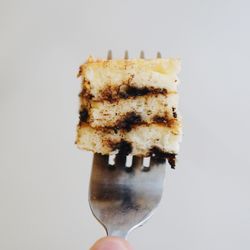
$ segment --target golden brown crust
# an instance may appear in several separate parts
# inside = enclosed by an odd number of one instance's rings
[[[167,59],[163,58],[151,59],[115,59],[110,60],[104,59],[94,59],[91,55],[86,61],[85,63],[80,66],[80,69],[78,75],[83,75],[84,77],[84,72],[87,67],[90,66],[96,68],[102,67],[103,68],[108,68],[125,70],[129,67],[131,67],[135,66],[139,68],[143,68],[147,70],[152,70],[165,74],[169,73],[172,69],[172,67],[176,67],[176,73],[178,74],[180,71],[180,60],[171,58]]]

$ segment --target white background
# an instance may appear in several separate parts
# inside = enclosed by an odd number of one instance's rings
[[[90,53],[97,57],[105,57],[108,49],[112,49],[115,57],[122,57],[124,49],[128,49],[131,57],[138,57],[140,50],[144,50],[147,57],[154,57],[158,49],[165,56],[182,57],[182,67],[180,91],[181,95],[180,105],[184,121],[184,134],[177,170],[167,170],[166,190],[162,203],[148,223],[130,234],[129,239],[136,249],[147,250],[157,249],[186,250],[250,250],[250,174],[249,141],[250,114],[249,93],[250,28],[249,1],[211,0],[172,1],[98,0],[89,1],[79,0],[63,1],[53,0],[0,0],[0,250],[71,250],[88,249],[95,240],[104,235],[104,231],[92,216],[87,202],[88,184],[91,166],[91,153],[78,150],[74,145],[76,125],[78,121],[78,94],[80,90],[80,80],[76,78],[78,67]]]

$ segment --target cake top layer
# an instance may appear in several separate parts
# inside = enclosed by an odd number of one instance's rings
[[[132,93],[138,92],[140,96],[144,93],[165,91],[170,92],[176,92],[179,80],[177,76],[180,70],[180,60],[171,58],[165,59],[161,58],[153,59],[128,59],[126,60],[122,59],[106,60],[94,59],[90,56],[87,61],[80,68],[78,76],[82,76],[84,94],[86,94],[97,100],[108,99],[107,96],[112,99],[118,96],[120,98],[123,96],[121,95],[124,91],[126,96],[126,90],[130,88]]]

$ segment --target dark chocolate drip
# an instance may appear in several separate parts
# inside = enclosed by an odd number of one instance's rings
[[[142,96],[150,94],[161,94],[159,93],[166,94],[167,92],[168,91],[164,89],[152,88],[148,88],[146,87],[140,88],[132,86],[128,86],[124,91],[120,92],[119,93],[120,98],[126,98],[131,97]]]
[[[159,162],[164,162],[166,158],[167,159],[171,167],[172,168],[174,169],[175,168],[176,160],[176,154],[164,152],[164,151],[157,147],[152,147],[154,148],[151,148],[150,152],[151,156],[155,157]]]
[[[84,88],[79,94],[80,99],[81,98],[85,98],[90,100],[93,99],[94,96],[89,93],[88,94],[88,90],[87,92]]]
[[[169,154],[167,157],[169,163],[171,167],[171,168],[175,169],[176,161],[176,155],[174,154]]]
[[[99,101],[103,101],[105,100],[110,102],[114,102],[120,99],[133,98],[138,96],[153,95],[162,94],[166,95],[168,90],[164,89],[151,87],[144,87],[140,88],[132,86],[127,85],[122,85],[119,87],[112,87],[112,86],[105,88],[102,92],[101,90],[100,97],[99,97],[94,100]],[[89,90],[88,90],[84,88],[80,94],[78,95],[82,98],[92,99],[95,97],[94,96],[90,94]]]
[[[142,96],[147,94],[151,91],[148,88],[144,87],[145,88],[140,88],[129,86],[128,86],[124,92],[120,92],[120,96],[123,98],[126,98],[130,96],[134,97],[137,96]]]
[[[132,151],[132,147],[131,143],[128,142],[124,140],[121,140],[120,142],[114,145],[114,150],[118,149],[119,150],[119,154],[127,155],[131,153]]]
[[[131,113],[127,113],[126,116],[119,121],[118,122],[114,128],[116,130],[123,129],[127,131],[129,131],[131,130],[133,125],[135,124],[139,124],[142,123],[142,119],[140,115],[139,115],[134,112],[129,112]]]
[[[172,111],[174,119],[175,118],[177,118],[177,115],[176,108],[172,107]]]
[[[85,109],[83,109],[79,112],[79,116],[80,122],[86,122],[88,118],[88,113],[87,109],[83,108]]]
[[[157,123],[167,123],[168,121],[166,117],[162,117],[157,115],[155,117],[154,115],[153,121]]]

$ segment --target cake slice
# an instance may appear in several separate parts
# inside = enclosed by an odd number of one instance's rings
[[[178,109],[178,99],[177,86],[179,82],[178,75],[180,68],[180,61],[177,59],[152,59],[96,60],[89,58],[86,63],[80,67],[79,75],[82,79],[82,89],[80,95],[80,120],[78,126],[76,143],[80,149],[84,149],[103,154],[115,154],[119,152],[140,156],[148,156],[153,155],[163,158],[167,158],[173,168],[175,164],[175,157],[179,150],[179,144],[181,139],[182,131],[180,115]]]

